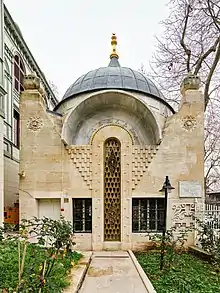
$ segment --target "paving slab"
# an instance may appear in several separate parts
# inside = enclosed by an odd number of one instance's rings
[[[98,251],[94,252],[93,253],[93,258],[102,258],[100,257],[107,258],[109,257],[114,258],[129,258],[129,255],[127,251],[99,251],[101,252]]]
[[[85,279],[79,292],[82,293],[144,293],[148,293],[133,262],[128,253],[119,251],[111,252],[107,252],[94,252],[93,254],[91,263],[86,275]]]

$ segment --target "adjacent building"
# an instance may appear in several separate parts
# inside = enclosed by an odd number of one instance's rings
[[[24,75],[29,74],[34,72],[39,78],[45,90],[45,101],[46,109],[53,109],[58,102],[49,85],[44,75],[33,56],[24,39],[21,31],[16,23],[12,18],[6,6],[0,1],[1,5],[0,10],[1,15],[0,28],[0,38],[1,42],[0,49],[0,117],[0,174],[0,208],[2,211],[3,205],[3,198],[4,196],[5,217],[5,221],[11,221],[12,214],[14,213],[13,208],[18,205],[19,196],[19,151],[21,142],[20,141],[20,118],[19,107],[20,95],[23,90],[23,81]],[[15,212],[17,214],[17,207]]]
[[[4,96],[6,93],[4,87],[4,20],[3,22],[4,16],[4,8],[3,1],[1,0],[0,3],[0,226],[3,222],[4,218],[4,212],[3,214],[4,208],[4,158],[3,143],[4,123]]]
[[[218,204],[219,206],[220,202],[220,192],[218,191],[214,192],[210,192],[206,193],[206,200],[205,200],[207,204]]]

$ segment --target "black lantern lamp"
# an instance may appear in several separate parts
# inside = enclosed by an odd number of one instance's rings
[[[172,192],[170,191],[176,188],[171,186],[168,175],[167,177],[166,175],[165,181],[161,190],[160,191],[160,192],[164,192],[165,196],[164,209],[164,213],[163,230],[162,238],[161,253],[161,259],[160,268],[162,271],[164,263],[165,243],[166,225],[167,213],[167,207],[168,193]]]
[[[175,189],[175,188],[171,186],[169,179],[168,175],[167,177],[166,175],[165,181],[161,190],[158,191],[163,192],[165,192],[167,190],[170,194],[171,190]]]

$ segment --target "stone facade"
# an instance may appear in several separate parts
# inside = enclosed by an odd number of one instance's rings
[[[82,94],[61,104],[54,112],[48,112],[41,94],[37,86],[25,90],[22,94],[20,101],[21,129],[20,174],[20,218],[38,217],[42,213],[39,207],[43,199],[55,200],[59,202],[60,211],[68,220],[73,221],[73,207],[72,200],[78,198],[92,198],[92,233],[75,233],[75,238],[78,248],[86,250],[119,249],[139,249],[145,246],[148,239],[148,233],[132,233],[132,200],[136,198],[165,198],[159,191],[164,181],[165,176],[169,175],[172,184],[175,188],[169,196],[168,202],[167,227],[175,225],[180,228],[195,226],[194,216],[198,216],[203,207],[204,201],[203,138],[204,102],[202,93],[197,86],[192,87],[187,83],[187,88],[183,93],[181,106],[178,112],[172,115],[168,107],[165,112],[161,103],[157,109],[151,106],[152,98],[132,92],[120,90],[101,90],[94,93]],[[106,241],[104,233],[105,227],[105,206],[104,202],[105,178],[105,143],[110,138],[115,138],[120,144],[120,210],[121,217],[120,228],[120,241]],[[194,233],[189,236],[188,244],[192,244],[194,240]]]

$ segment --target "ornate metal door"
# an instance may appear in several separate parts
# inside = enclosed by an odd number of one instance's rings
[[[119,141],[115,138],[111,138],[106,141],[104,147],[104,241],[121,241],[121,145]]]

